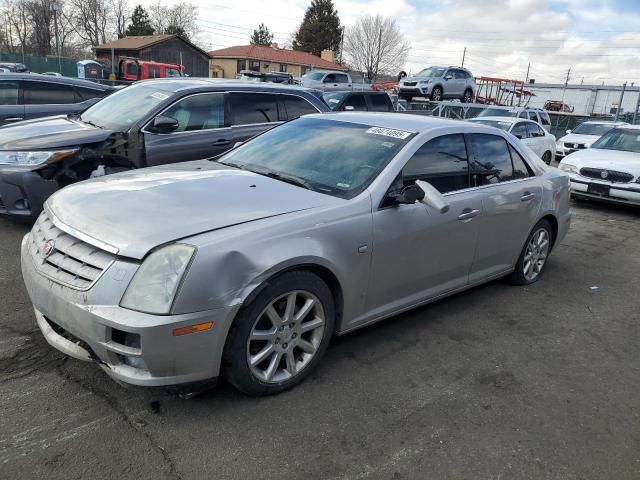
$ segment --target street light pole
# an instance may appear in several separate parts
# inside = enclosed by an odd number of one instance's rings
[[[59,46],[58,24],[57,19],[57,13],[60,7],[57,0],[53,0],[51,4],[51,10],[53,13],[54,19],[55,41],[56,54],[58,61],[58,72],[61,73],[61,54]]]

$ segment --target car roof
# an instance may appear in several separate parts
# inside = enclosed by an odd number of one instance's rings
[[[70,77],[60,76],[42,75],[31,73],[20,73],[12,72],[10,73],[0,73],[0,79],[26,80],[33,81],[38,81],[63,84],[86,88],[91,88],[101,90],[108,90],[113,88],[113,86],[101,84],[88,80],[79,79]]]
[[[585,124],[609,124],[615,126],[617,126],[630,125],[626,122],[618,122],[611,120],[589,120],[587,121],[581,122],[580,125]]]
[[[386,128],[421,133],[438,128],[455,126],[464,128],[465,122],[437,117],[417,115],[402,113],[380,112],[366,112],[338,112],[330,113],[305,115],[305,118],[312,118],[326,119],[334,121],[342,121]]]
[[[261,83],[249,81],[224,79],[189,77],[171,77],[171,78],[141,80],[135,84],[144,84],[158,87],[166,91],[178,92],[189,89],[204,89],[213,87],[220,90],[242,87],[258,90],[275,91],[304,92],[312,94],[315,90],[299,86],[273,83]]]
[[[476,117],[468,120],[471,121],[478,121],[478,122],[487,120],[492,121],[498,121],[512,124],[518,122],[525,122],[525,121],[537,124],[538,123],[527,119],[519,118],[515,117],[497,116],[485,116],[483,117]]]

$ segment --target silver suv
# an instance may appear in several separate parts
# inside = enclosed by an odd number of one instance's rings
[[[434,66],[422,70],[413,76],[403,78],[399,83],[399,97],[410,102],[415,97],[421,97],[428,98],[434,101],[439,101],[445,99],[460,99],[462,102],[469,103],[473,101],[475,90],[475,83],[473,75],[466,69],[459,67],[450,67]]]

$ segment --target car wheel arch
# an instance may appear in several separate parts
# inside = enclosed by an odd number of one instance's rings
[[[275,279],[287,273],[295,271],[307,271],[313,273],[323,280],[330,290],[332,294],[336,316],[334,327],[334,334],[340,331],[340,326],[342,322],[342,315],[344,307],[344,302],[343,289],[340,281],[336,273],[328,266],[324,262],[304,261],[305,262],[278,266],[271,269],[258,281],[246,288],[242,297],[241,307],[247,306]]]
[[[540,221],[544,220],[548,221],[551,226],[552,230],[552,240],[551,249],[555,248],[555,242],[557,238],[559,225],[557,219],[555,215],[551,213],[547,213],[547,214],[541,217],[536,224]]]

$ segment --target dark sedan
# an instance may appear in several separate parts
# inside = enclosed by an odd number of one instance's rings
[[[324,102],[311,91],[299,87],[201,79],[178,78],[143,81],[117,92],[94,105],[80,115],[50,117],[0,128],[0,214],[33,218],[41,212],[43,203],[49,195],[58,189],[81,180],[121,171],[215,156],[252,137],[284,121],[297,118],[304,114],[330,111]]]
[[[45,75],[14,73],[0,74],[0,126],[30,119],[60,114],[79,113],[114,91],[114,87],[99,84],[94,82],[72,78]]]

